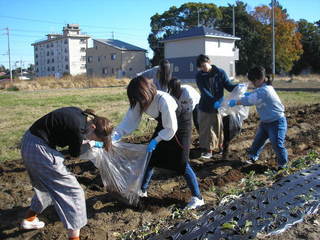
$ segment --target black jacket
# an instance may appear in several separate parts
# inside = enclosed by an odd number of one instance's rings
[[[35,122],[30,128],[30,132],[34,135],[39,137],[48,143],[49,146],[53,148],[60,147],[64,147],[68,146],[70,155],[77,158],[80,154],[80,150],[86,129],[86,123],[87,119],[86,116],[80,108],[74,107],[65,107],[53,111],[42,117]]]

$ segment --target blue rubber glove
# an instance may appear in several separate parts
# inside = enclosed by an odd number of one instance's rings
[[[237,105],[237,100],[236,100],[233,99],[229,101],[229,107],[233,107]]]
[[[121,136],[118,132],[114,131],[112,134],[111,139],[112,139],[112,143],[113,143],[117,142],[121,140]]]
[[[214,102],[213,106],[215,109],[219,109],[221,106],[223,99],[223,97],[218,100],[219,101]]]
[[[91,140],[91,141],[88,142],[88,143],[91,148],[94,147],[99,148],[103,148],[104,144],[103,142]]]
[[[147,152],[149,152],[149,153],[153,151],[156,147],[158,143],[155,139],[152,139],[148,145],[147,148]]]
[[[250,95],[251,95],[252,92],[245,92],[244,95],[246,97]]]

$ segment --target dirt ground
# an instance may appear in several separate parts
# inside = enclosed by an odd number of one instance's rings
[[[130,240],[138,237],[132,237],[126,232],[144,228],[146,230],[152,226],[158,226],[157,231],[163,230],[167,227],[191,217],[195,217],[201,211],[191,211],[181,217],[179,209],[184,207],[191,196],[183,177],[177,177],[172,173],[158,171],[153,180],[148,193],[148,198],[144,200],[139,208],[130,208],[114,200],[103,188],[99,173],[90,162],[79,160],[71,160],[66,163],[81,184],[85,191],[87,200],[88,224],[82,230],[82,239],[93,240],[109,240],[125,238]],[[242,133],[231,142],[230,153],[227,159],[222,159],[221,155],[216,155],[210,160],[202,160],[198,158],[193,150],[191,163],[199,179],[201,190],[206,203],[205,208],[212,208],[219,203],[219,197],[214,189],[230,189],[236,187],[243,177],[252,170],[256,171],[255,178],[266,182],[265,171],[274,166],[275,155],[268,144],[262,154],[259,163],[247,167],[243,163],[246,158],[246,150],[250,145],[254,136],[258,121],[257,116],[253,114],[245,122]],[[30,202],[33,193],[31,185],[22,162],[18,159],[0,164],[0,239],[48,239],[53,240],[66,239],[66,232],[58,218],[53,207],[49,207],[40,215],[40,219],[46,222],[45,229],[33,231],[20,231],[18,226]],[[320,153],[320,104],[315,104],[310,106],[287,108],[288,128],[287,141],[286,145],[288,150],[290,161],[306,155],[311,149]],[[304,239],[319,239],[320,233],[320,214],[307,217],[304,222],[296,225],[278,236],[266,237],[257,236],[257,239],[275,239],[279,240]]]

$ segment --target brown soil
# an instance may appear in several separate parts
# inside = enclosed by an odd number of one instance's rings
[[[153,180],[148,193],[148,198],[144,200],[139,208],[132,208],[115,201],[103,188],[99,173],[90,162],[79,160],[71,160],[66,163],[75,174],[86,192],[88,219],[88,225],[82,229],[82,239],[108,240],[117,239],[127,231],[138,229],[151,223],[162,225],[161,230],[186,218],[180,218],[172,213],[178,209],[184,207],[190,197],[190,193],[183,177],[163,171],[158,171]],[[245,123],[242,133],[232,141],[229,154],[227,159],[222,159],[221,155],[214,155],[213,159],[203,161],[198,158],[191,159],[191,163],[194,168],[199,179],[201,190],[207,204],[206,208],[211,208],[218,204],[219,197],[212,191],[212,187],[228,189],[238,185],[242,178],[253,169],[256,173],[255,177],[261,181],[267,181],[263,173],[268,169],[275,166],[275,155],[268,143],[257,164],[247,166],[243,163],[246,158],[246,153],[245,149],[249,147],[253,139],[258,121],[256,115],[251,115]],[[21,160],[0,163],[0,239],[66,239],[66,232],[53,207],[49,207],[40,215],[40,219],[46,222],[47,226],[43,230],[29,231],[20,231],[18,226],[29,204],[33,194],[29,179]],[[308,106],[287,109],[288,124],[287,145],[290,161],[306,155],[311,149],[320,152],[320,103]],[[256,237],[260,239],[276,239],[280,240],[303,239],[319,239],[320,233],[320,214],[307,217],[304,222],[296,225],[280,235],[271,237]]]

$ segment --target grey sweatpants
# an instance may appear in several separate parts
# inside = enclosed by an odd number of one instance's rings
[[[24,136],[22,141],[21,152],[24,163],[30,177],[35,193],[32,199],[30,209],[40,214],[44,209],[53,204],[58,214],[66,229],[70,229],[74,230],[79,229],[86,225],[87,221],[86,207],[84,191],[76,179],[68,170],[64,164],[64,158],[62,154],[54,149],[50,148],[42,139],[32,135],[28,130]]]
[[[209,150],[215,150],[219,151],[222,150],[223,140],[223,125],[221,115],[218,113],[207,113],[200,110],[199,110],[198,114],[199,114],[198,118],[199,124],[199,142],[200,148],[203,148]]]

